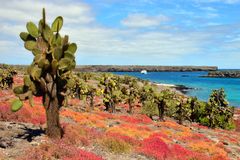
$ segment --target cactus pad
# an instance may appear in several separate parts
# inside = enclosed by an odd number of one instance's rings
[[[63,24],[63,18],[60,16],[58,16],[54,21],[52,24],[51,30],[54,32],[57,32],[62,28]]]
[[[17,99],[16,99],[12,102],[11,106],[11,110],[14,112],[15,112],[22,108],[23,104],[23,102],[21,100]]]
[[[28,22],[26,26],[28,31],[30,35],[36,38],[40,35],[39,34],[37,26],[32,22]]]

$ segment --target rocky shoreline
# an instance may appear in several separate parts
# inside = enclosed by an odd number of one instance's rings
[[[194,88],[189,87],[182,85],[175,85],[175,87],[174,88],[184,94],[185,94],[190,90],[196,89]]]
[[[177,91],[185,95],[189,90],[196,89],[194,88],[193,88],[182,85],[167,84],[161,83],[153,83],[156,85],[160,87],[165,87],[173,89],[176,91]]]

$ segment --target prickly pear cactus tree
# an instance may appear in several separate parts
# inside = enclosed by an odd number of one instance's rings
[[[199,103],[197,97],[190,97],[187,99],[187,103],[189,107],[190,111],[190,116],[189,118],[191,122],[193,122],[197,120],[198,118],[198,109],[200,108]]]
[[[60,126],[59,119],[59,110],[61,106],[63,106],[64,99],[66,96],[67,86],[69,79],[67,75],[71,74],[76,65],[75,58],[75,53],[77,49],[77,44],[68,42],[68,36],[62,37],[59,32],[63,25],[63,18],[60,16],[55,19],[50,27],[46,22],[45,11],[43,8],[42,18],[37,26],[32,22],[28,22],[26,26],[28,32],[21,32],[20,35],[21,39],[24,41],[24,45],[27,50],[31,51],[34,57],[32,64],[28,67],[27,74],[24,78],[24,85],[14,88],[14,93],[20,98],[14,101],[12,105],[12,110],[15,111],[19,110],[22,106],[21,100],[29,99],[30,104],[33,105],[32,100],[33,95],[42,97],[43,104],[46,110],[47,124],[46,134],[52,138],[58,138],[62,137],[62,130]]]
[[[141,88],[140,93],[140,101],[142,104],[143,105],[145,104],[143,103],[149,99],[152,99],[154,93],[154,89],[151,85],[147,84],[143,84],[145,85]]]
[[[87,111],[93,111],[94,109],[94,97],[98,95],[99,97],[101,94],[101,89],[96,89],[98,88],[92,85],[87,85],[87,89],[86,96],[88,97],[86,97],[89,103],[89,108],[88,106]]]
[[[169,101],[174,98],[172,97],[174,96],[172,92],[171,91],[167,89],[168,90],[164,90],[160,92],[155,92],[154,95],[154,101],[157,105],[159,113],[159,119],[162,121],[164,121],[165,110],[167,109],[168,100]]]
[[[106,108],[106,111],[108,111],[112,113],[115,113],[116,111],[116,104],[117,104],[121,101],[122,97],[122,96],[119,84],[115,78],[112,74],[105,74],[107,75],[103,75],[103,77],[100,82],[100,86],[101,84],[103,88],[103,102]]]
[[[188,100],[185,96],[181,95],[179,95],[176,100],[176,114],[174,115],[175,119],[177,119],[179,124],[182,124],[184,120],[189,120],[189,119],[191,112],[190,108],[187,101]]]
[[[13,81],[13,77],[15,74],[16,73],[12,70],[8,69],[0,69],[0,90],[3,89],[13,88],[12,87]]]
[[[140,101],[142,104],[141,112],[144,114],[145,114],[151,118],[154,116],[159,114],[157,107],[157,103],[156,105],[154,98],[154,93],[156,92],[152,86],[148,84],[146,84],[140,89],[139,96]]]
[[[125,85],[122,89],[122,92],[124,96],[124,98],[129,106],[129,110],[128,111],[130,114],[134,112],[133,111],[134,104],[139,97],[139,87],[137,83],[136,79],[132,79],[132,80],[128,82],[128,87],[125,87]]]
[[[213,90],[209,98],[208,103],[206,107],[206,119],[205,117],[208,126],[212,128],[219,127],[224,128],[228,128],[233,124],[231,124],[233,120],[233,115],[234,111],[233,107],[228,106],[228,101],[226,100],[226,96],[223,88],[218,90]]]

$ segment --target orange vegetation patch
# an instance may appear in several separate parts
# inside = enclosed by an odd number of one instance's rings
[[[176,122],[167,120],[168,121],[160,122],[156,123],[156,125],[160,127],[164,127],[173,129],[177,131],[189,131],[190,129],[189,128],[182,125],[180,125],[177,123]]]
[[[126,122],[136,124],[142,123],[143,124],[151,124],[152,122],[152,121],[148,116],[140,114],[136,115],[132,115],[130,116],[124,115],[125,116],[120,116],[119,119]]]
[[[116,116],[110,113],[106,112],[105,112],[100,111],[96,112],[96,114],[104,118],[104,120],[114,119],[118,118]]]
[[[220,159],[224,160],[228,159],[227,156],[227,152],[223,151],[225,150],[221,148],[217,146],[217,145],[210,142],[198,141],[199,142],[194,141],[196,142],[189,142],[188,145],[192,150],[203,153],[207,153],[213,157],[215,158],[213,159],[217,159],[221,160]]]
[[[60,114],[63,116],[70,118],[82,125],[87,125],[85,126],[93,127],[106,128],[106,126],[103,120],[105,119],[105,118],[96,114],[92,113],[83,113],[75,112],[69,109],[63,109]]]
[[[107,129],[107,133],[117,133],[131,137],[139,139],[142,139],[150,136],[152,132],[151,131],[148,127],[144,126],[137,125],[125,124],[121,124],[121,125]]]

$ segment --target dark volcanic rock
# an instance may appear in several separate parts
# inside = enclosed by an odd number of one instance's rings
[[[0,148],[6,148],[13,147],[13,143],[11,138],[8,138],[0,137]]]
[[[179,91],[183,93],[184,94],[186,94],[189,90],[196,89],[194,88],[189,87],[182,85],[177,85],[172,88],[174,88]]]
[[[231,70],[229,71],[212,71],[208,72],[208,75],[207,76],[203,76],[203,77],[207,77],[220,78],[240,78],[240,70],[235,71],[231,71]]]

